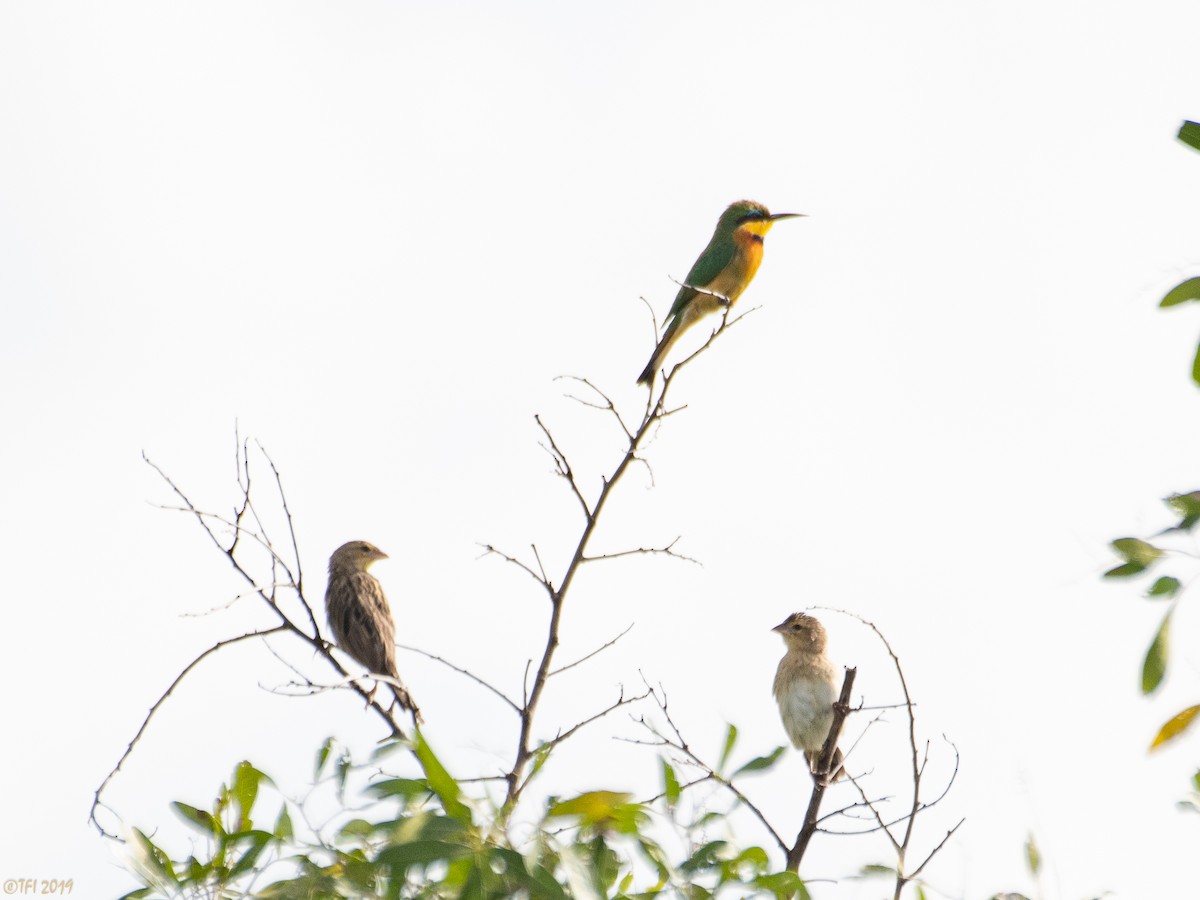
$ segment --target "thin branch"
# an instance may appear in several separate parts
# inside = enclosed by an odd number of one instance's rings
[[[569,738],[581,729],[605,717],[614,711],[620,708],[642,700],[649,696],[649,691],[642,694],[626,698],[622,689],[619,698],[607,707],[573,725],[565,731],[561,731],[553,738],[544,742],[537,748],[537,752],[547,753],[555,747]],[[527,776],[518,790],[518,794],[523,790],[533,776]]]
[[[919,793],[929,757],[929,742],[922,757],[916,735],[914,705],[900,660],[887,639],[874,623],[852,612],[826,607],[815,607],[853,617],[871,629],[883,645],[891,659],[905,698],[904,705],[908,721],[908,730],[912,787],[912,799],[907,813],[890,823],[886,823],[876,807],[871,807],[877,821],[893,845],[897,858],[894,900],[899,900],[905,885],[916,878],[936,853],[940,851],[962,822],[954,826],[914,871],[905,873],[906,857],[911,844],[917,815],[943,799],[956,779],[959,762],[957,748],[951,743],[955,753],[954,770],[944,789],[933,802],[923,802]],[[892,832],[890,826],[904,822],[904,835],[899,839]],[[856,787],[865,800],[865,794],[855,781]]]
[[[603,400],[603,404],[588,401],[570,394],[565,395],[586,406],[610,412],[618,423],[627,440],[632,439],[633,433],[620,414],[611,398],[591,381],[583,377],[567,375],[559,377],[555,380],[574,380],[584,385],[594,392]]]
[[[634,623],[630,623],[622,632],[599,647],[573,662],[560,667],[549,672],[547,677],[551,677],[560,674],[585,662],[612,646],[627,634],[634,627]]]
[[[540,416],[535,416],[535,421],[548,443],[542,445],[555,461],[557,474],[566,479],[584,514],[584,526],[557,587],[543,573],[540,577],[528,566],[504,554],[498,554],[520,566],[547,590],[551,603],[551,611],[546,633],[546,641],[530,685],[527,668],[523,682],[523,698],[516,754],[507,777],[508,787],[501,815],[507,818],[528,781],[523,774],[536,751],[532,745],[533,724],[540,700],[553,668],[553,659],[560,642],[559,632],[565,600],[582,563],[626,554],[618,553],[588,558],[587,548],[608,499],[630,464],[639,459],[639,449],[657,423],[683,406],[669,412],[664,401],[670,385],[681,368],[711,345],[720,333],[745,316],[730,320],[727,308],[719,326],[700,348],[665,376],[656,399],[651,388],[640,424],[632,430],[619,413],[608,395],[586,379],[574,379],[593,391],[603,400],[603,404],[592,403],[576,398],[579,402],[611,412],[619,422],[627,441],[623,455],[609,475],[601,478],[600,490],[592,504],[588,503],[566,455]],[[663,552],[661,547],[656,551],[631,551],[627,552]],[[485,545],[489,552],[497,552],[489,545]],[[669,555],[678,555],[669,547]]]
[[[702,566],[701,562],[694,558],[674,551],[675,544],[682,538],[678,536],[664,547],[643,547],[592,556],[584,556],[581,561],[585,563],[610,560],[637,555],[664,555]]]
[[[114,767],[103,780],[95,792],[89,819],[103,836],[120,840],[117,835],[109,833],[101,826],[96,817],[96,811],[101,805],[101,795],[109,783],[120,770],[149,726],[150,722],[162,705],[189,672],[208,656],[227,646],[246,640],[265,636],[287,630],[287,625],[279,625],[269,629],[251,632],[217,642],[194,658],[176,677],[150,708],[141,725]]]
[[[294,583],[295,590],[308,615],[314,634],[319,636],[320,630],[313,609],[304,596],[303,589],[303,574],[301,558],[292,514],[287,502],[281,475],[272,458],[260,442],[255,441],[271,468],[287,523],[295,561],[296,573]]]
[[[521,709],[519,705],[500,690],[471,671],[454,664],[442,657],[419,648],[407,645],[397,644],[396,646],[400,649],[416,653],[438,662],[474,681],[478,684],[491,692],[519,714]]]
[[[552,585],[546,571],[536,544],[531,543],[530,547],[535,559],[537,562],[541,580],[547,587],[552,589]]]
[[[576,480],[574,473],[565,454],[558,446],[552,434],[538,415],[534,415],[535,421],[549,442],[552,456],[555,458],[558,470],[558,474],[566,480],[580,505],[586,520],[590,523],[593,519],[594,514],[583,495]]]
[[[525,572],[547,591],[553,599],[554,593],[553,585],[544,576],[544,571],[541,576],[529,566],[517,558],[502,551],[490,544],[479,543],[484,550],[479,559],[490,555],[499,556],[505,561],[516,566]]]
[[[704,777],[688,783],[688,787],[711,780],[720,785],[736,797],[739,802],[755,816],[785,854],[788,852],[788,846],[759,808],[730,780],[721,775],[691,749],[669,712],[666,694],[661,689],[657,691],[651,690],[651,695],[674,735],[674,740],[665,735],[643,717],[639,717],[636,721],[655,737],[657,741],[640,741],[636,739],[623,739],[630,743],[643,744],[650,746],[668,747],[677,752],[682,753],[690,764],[704,772]]]
[[[907,876],[906,880],[911,881],[916,879],[924,868],[932,859],[945,845],[951,837],[965,821],[965,818],[961,818],[946,834],[936,847],[933,848],[922,863]]]

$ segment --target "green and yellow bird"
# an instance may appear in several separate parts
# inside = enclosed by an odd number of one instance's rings
[[[694,263],[677,295],[665,322],[664,333],[649,362],[639,377],[637,382],[651,385],[667,354],[678,338],[697,320],[736,301],[753,279],[762,261],[764,237],[776,221],[803,215],[789,213],[771,214],[765,206],[754,201],[742,200],[732,204],[722,213],[710,242]]]

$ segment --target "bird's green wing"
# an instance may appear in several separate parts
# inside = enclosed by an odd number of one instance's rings
[[[681,287],[667,318],[666,323],[670,323],[684,308],[697,293],[691,286],[702,287],[715,279],[731,262],[736,251],[736,243],[726,235],[720,242],[716,235],[694,263],[685,280],[685,286]]]

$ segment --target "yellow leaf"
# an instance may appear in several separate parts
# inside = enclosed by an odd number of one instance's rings
[[[548,816],[553,817],[577,815],[586,823],[598,823],[612,817],[620,807],[629,803],[633,795],[628,793],[599,790],[584,793],[574,798],[553,804],[548,811]]]
[[[1149,749],[1152,751],[1183,733],[1200,714],[1200,705],[1194,705],[1179,712],[1162,726],[1153,741]]]

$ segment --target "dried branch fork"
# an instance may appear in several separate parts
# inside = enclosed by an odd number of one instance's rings
[[[628,742],[670,749],[684,757],[688,764],[702,772],[701,776],[680,786],[682,791],[709,782],[717,784],[729,792],[747,809],[754,815],[784,853],[788,852],[790,848],[759,808],[728,778],[724,776],[693,751],[669,712],[666,694],[660,687],[656,692],[652,690],[651,695],[672,733],[668,736],[652,722],[641,716],[635,721],[654,736],[654,740],[624,739]],[[659,795],[646,802],[658,800],[663,795]]]
[[[903,815],[891,821],[886,821],[876,803],[864,803],[876,819],[877,828],[871,830],[882,830],[887,836],[896,856],[894,900],[900,900],[905,885],[917,879],[928,864],[945,845],[966,819],[961,819],[951,828],[915,868],[906,871],[905,864],[912,842],[917,815],[938,803],[947,795],[958,775],[958,751],[951,742],[955,757],[953,771],[939,795],[931,801],[921,800],[921,787],[929,757],[929,746],[927,741],[923,753],[919,747],[915,727],[915,708],[899,658],[884,635],[874,623],[852,612],[825,607],[817,607],[855,618],[874,632],[885,648],[891,659],[904,695],[904,707],[907,715],[912,785],[911,802]],[[899,836],[891,829],[904,822],[904,832]],[[851,779],[866,802],[866,795],[858,781]]]
[[[525,773],[536,753],[541,752],[533,740],[534,723],[537,709],[549,679],[555,672],[553,661],[558,646],[564,603],[579,568],[585,563],[605,561],[641,554],[664,555],[695,562],[674,549],[678,538],[663,546],[645,547],[588,555],[587,549],[609,497],[631,464],[645,461],[639,455],[639,451],[651,430],[665,418],[684,408],[667,409],[666,397],[676,376],[715,341],[717,337],[746,315],[730,319],[727,305],[718,326],[700,348],[672,368],[664,377],[657,394],[652,386],[640,421],[635,427],[621,415],[611,397],[587,378],[563,376],[588,389],[595,398],[590,399],[568,394],[573,399],[587,407],[609,413],[617,424],[624,439],[624,452],[609,475],[600,477],[600,490],[591,501],[565,450],[539,415],[534,418],[544,440],[541,444],[553,461],[556,475],[565,480],[582,513],[583,525],[574,549],[557,583],[548,576],[535,545],[532,546],[537,568],[489,544],[484,544],[484,555],[495,555],[516,566],[536,581],[545,592],[551,604],[545,643],[531,683],[526,690],[518,711],[520,723],[517,746],[512,765],[506,776],[507,788],[504,804],[505,812],[511,812],[528,781]]]
[[[153,704],[121,757],[96,790],[88,819],[104,837],[118,838],[99,823],[96,813],[101,809],[110,809],[102,800],[103,792],[130,756],[159,709],[182,680],[204,659],[228,646],[249,639],[263,639],[274,634],[289,633],[300,639],[324,659],[386,724],[395,736],[404,733],[390,710],[374,699],[373,694],[359,684],[332,654],[330,645],[322,636],[312,604],[305,598],[300,555],[294,525],[278,469],[260,444],[257,448],[270,467],[288,528],[290,548],[286,559],[277,550],[255,505],[252,492],[253,483],[247,442],[239,439],[236,448],[237,481],[241,495],[231,517],[205,511],[197,507],[165,471],[143,454],[144,461],[163,479],[180,502],[180,506],[166,507],[192,516],[250,589],[272,612],[279,624],[217,642],[189,662]],[[270,562],[270,578],[259,581],[243,559],[243,540],[265,552]],[[284,608],[285,597],[299,601],[304,616],[298,620]],[[228,529],[232,536],[225,542],[218,530]]]

